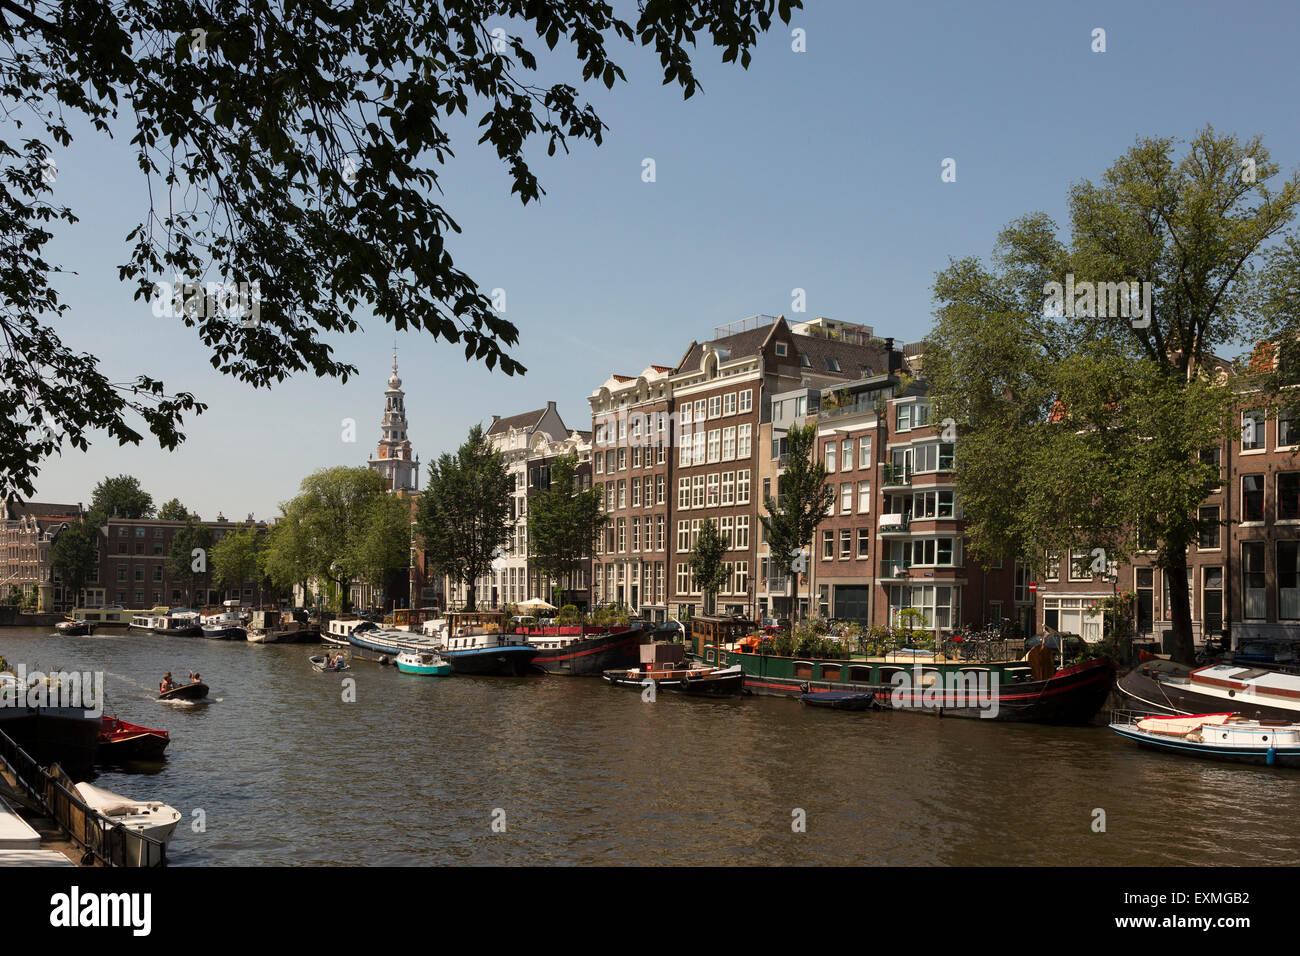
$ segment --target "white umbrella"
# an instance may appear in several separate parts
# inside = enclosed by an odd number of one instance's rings
[[[539,598],[533,598],[515,605],[518,609],[541,610],[556,610],[555,606]]]

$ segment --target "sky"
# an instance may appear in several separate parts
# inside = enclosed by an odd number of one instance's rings
[[[412,447],[423,463],[459,445],[471,424],[556,403],[569,428],[590,428],[587,396],[614,373],[635,375],[651,364],[675,366],[691,341],[711,338],[715,327],[758,313],[858,322],[903,342],[923,339],[933,319],[932,283],[950,257],[988,256],[999,229],[1024,214],[1042,210],[1063,224],[1068,186],[1098,176],[1140,136],[1192,137],[1207,124],[1245,138],[1259,133],[1285,172],[1300,166],[1299,6],[1293,3],[864,3],[851,0],[807,0],[808,9],[762,38],[747,72],[702,44],[694,60],[704,90],[685,102],[677,85],[664,86],[655,56],[638,47],[616,47],[628,83],[583,85],[571,58],[562,78],[579,86],[609,127],[599,148],[585,142],[535,165],[547,195],[523,207],[494,151],[460,135],[443,179],[443,204],[464,230],[448,242],[455,261],[485,290],[505,290],[505,314],[521,331],[512,355],[529,370],[514,379],[465,361],[461,349],[419,331],[396,334]],[[57,282],[70,311],[55,324],[66,345],[96,355],[115,382],[146,373],[209,404],[208,412],[186,420],[187,441],[174,453],[146,443],[122,447],[99,433],[87,452],[68,450],[44,464],[34,501],[89,502],[94,485],[105,475],[134,474],[159,504],[175,496],[203,517],[273,517],[307,474],[324,467],[365,464],[377,440],[396,333],[372,315],[357,313],[364,331],[334,341],[339,356],[360,370],[347,384],[301,376],[260,391],[216,373],[195,331],[153,312],[118,280],[117,267],[128,259],[126,235],[147,209],[144,181],[124,136],[111,141],[87,133],[57,154],[56,200],[71,206],[81,221],[57,232],[46,257],[72,271]],[[944,159],[955,160],[956,181],[941,180]],[[793,312],[796,288],[806,296],[806,315]],[[1105,30],[1105,52],[1093,52],[1095,29]],[[642,181],[645,159],[654,159],[654,182]],[[345,441],[345,419],[356,420],[355,442]],[[806,49],[794,50],[793,28],[803,29]]]

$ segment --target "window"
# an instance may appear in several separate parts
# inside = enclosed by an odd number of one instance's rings
[[[737,482],[736,505],[748,505],[750,502],[750,470],[747,469],[737,472]]]
[[[738,433],[738,440],[736,453],[736,457],[742,460],[746,460],[750,458],[752,454],[751,440],[752,432],[752,425],[748,424],[739,426]]]
[[[870,535],[868,528],[859,528],[857,532],[857,558],[864,558],[868,556]]]
[[[735,517],[735,529],[734,548],[738,550],[747,550],[749,546],[750,517],[745,515]]]
[[[853,440],[847,439],[842,442],[841,469],[847,471],[853,469]]]
[[[720,417],[721,413],[721,396],[716,395],[708,397],[708,417],[712,419]]]
[[[752,411],[752,390],[746,390],[738,393],[739,413],[746,413]]]
[[[679,520],[677,524],[677,552],[682,553],[689,550],[689,522],[685,520]]]
[[[706,435],[705,431],[701,430],[695,433],[693,437],[693,456],[695,464],[700,465],[706,463]]]
[[[906,431],[912,429],[912,415],[914,406],[910,403],[896,405],[896,431]]]
[[[703,508],[705,505],[705,478],[701,475],[697,475],[692,477],[692,506],[695,508]]]
[[[730,461],[735,459],[736,455],[736,427],[727,427],[722,430],[722,448],[721,457],[723,461]]]
[[[710,508],[719,506],[720,473],[714,473],[707,476],[707,504]]]
[[[665,503],[666,479],[665,475],[657,475],[655,480],[656,492],[656,503],[661,505]]]
[[[870,512],[870,502],[871,494],[870,483],[864,481],[858,483],[858,513],[863,514]]]
[[[596,474],[603,474],[603,462],[604,458],[603,454],[597,454],[594,458],[594,469]]]
[[[618,508],[625,508],[627,504],[627,480],[619,480],[617,485],[618,497]]]
[[[1300,519],[1300,473],[1288,472],[1282,472],[1277,475],[1277,497],[1278,519],[1283,520],[1295,520]]]
[[[834,555],[834,531],[827,530],[823,532],[823,539],[822,556],[823,560],[832,560]]]
[[[693,463],[693,457],[692,453],[693,449],[692,436],[689,431],[682,432],[679,459],[679,465],[682,467],[690,467]]]
[[[721,476],[721,505],[726,506],[734,505],[735,500],[735,472],[724,472]]]
[[[1300,444],[1300,429],[1294,419],[1294,410],[1285,409],[1278,412],[1278,430],[1277,447],[1290,447]]]
[[[1277,571],[1279,606],[1278,616],[1282,620],[1300,620],[1300,565],[1297,560],[1300,556],[1300,541],[1282,541],[1277,543]]]
[[[733,546],[734,536],[734,519],[729,516],[725,516],[720,519],[718,524],[719,536],[722,540],[724,549],[730,550]]]
[[[864,436],[858,440],[859,444],[859,462],[858,467],[861,469],[868,469],[871,465],[871,445],[872,441],[870,436]]]
[[[694,410],[695,420],[697,424],[706,421],[706,399],[701,399],[694,402]]]
[[[1242,413],[1241,445],[1243,451],[1263,450],[1266,446],[1265,417],[1262,409],[1252,409]]]
[[[840,530],[840,560],[848,559],[851,555],[852,537],[852,533],[850,529],[845,528]]]
[[[1243,542],[1242,547],[1242,578],[1244,597],[1244,615],[1246,619],[1261,620],[1265,618],[1265,544],[1261,542]]]
[[[632,468],[638,468],[642,466],[642,449],[640,445],[638,445],[633,448],[632,459]]]
[[[681,405],[679,415],[680,423],[684,424],[688,424],[692,422],[692,406],[690,402],[686,402]]]
[[[678,509],[687,510],[691,507],[691,481],[689,477],[679,478]]]
[[[1080,582],[1092,581],[1093,576],[1090,568],[1092,560],[1091,552],[1070,552],[1069,581]]]
[[[633,478],[631,481],[632,507],[640,507],[641,503],[641,480],[638,478]]]
[[[825,444],[825,454],[826,470],[831,473],[836,472],[836,457],[837,443],[833,440]]]
[[[1264,518],[1264,476],[1260,474],[1242,476],[1242,522],[1262,522]]]
[[[852,512],[853,498],[853,483],[842,483],[840,487],[841,510],[844,514]]]
[[[778,342],[774,344],[775,346],[775,353],[777,357],[783,357],[787,356],[787,347],[785,342]]]
[[[732,415],[736,414],[737,406],[737,397],[736,393],[727,393],[723,398],[723,415]]]
[[[626,470],[627,466],[627,448],[621,448],[617,450],[618,471]]]

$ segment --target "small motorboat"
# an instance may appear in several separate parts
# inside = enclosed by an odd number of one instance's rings
[[[744,670],[740,664],[727,667],[657,668],[642,668],[606,670],[601,678],[612,685],[630,688],[645,688],[651,681],[657,689],[676,691],[695,696],[723,697],[740,695],[744,688]]]
[[[435,652],[424,652],[406,651],[396,655],[395,662],[398,670],[403,673],[428,676],[448,676],[451,672],[451,665]]]
[[[1300,724],[1286,719],[1247,719],[1235,713],[1188,715],[1137,714],[1123,711],[1114,713],[1109,726],[1114,732],[1143,746],[1191,756],[1284,766],[1300,766]]]
[[[94,786],[87,782],[75,783],[75,788],[84,802],[101,816],[100,824],[106,829],[119,824],[128,829],[167,845],[181,818],[181,812],[159,801],[139,801]],[[141,841],[129,841],[125,863],[129,866],[152,866],[160,861],[151,857],[157,850]]]
[[[95,630],[95,625],[82,620],[67,620],[56,623],[55,628],[60,635],[67,636],[74,636],[93,635]]]
[[[140,726],[103,714],[95,760],[101,764],[118,764],[128,761],[161,761],[170,739],[167,731]]]
[[[190,701],[202,699],[208,695],[210,687],[201,681],[194,681],[189,683],[178,685],[167,691],[160,692],[158,700],[162,701],[175,700],[186,700]]]
[[[871,709],[875,706],[875,694],[871,692],[829,691],[818,692],[814,691],[801,694],[799,699],[806,705],[816,707],[839,710],[852,711],[863,711]]]
[[[309,659],[314,670],[318,672],[340,672],[350,670],[350,665],[345,661],[338,664],[334,663],[334,659],[326,655],[311,656]]]

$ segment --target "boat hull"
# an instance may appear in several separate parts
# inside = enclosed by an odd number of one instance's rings
[[[454,651],[442,650],[441,655],[451,667],[453,674],[473,676],[510,676],[521,677],[536,673],[533,662],[539,651],[530,645],[507,645],[498,647],[478,648]]]
[[[170,690],[159,694],[158,699],[163,701],[170,700],[187,700],[191,701],[205,698],[209,692],[208,686],[200,681],[181,685]]]
[[[1219,694],[1202,692],[1193,681],[1180,679],[1191,673],[1190,669],[1166,662],[1142,663],[1120,677],[1116,684],[1116,691],[1124,706],[1158,713],[1190,715],[1223,710],[1229,707],[1243,718],[1258,720],[1286,719],[1300,722],[1300,700],[1290,707],[1282,699],[1272,703],[1240,696],[1225,697]]]
[[[706,673],[703,669],[696,673],[681,669],[663,672],[664,676],[653,676],[655,672],[648,673],[636,672],[630,674],[622,670],[611,670],[602,675],[603,679],[612,685],[629,689],[645,689],[651,681],[657,690],[679,692],[690,696],[719,698],[739,696],[745,692],[745,673],[738,668],[727,668],[721,673]]]
[[[434,665],[413,665],[398,661],[396,665],[398,670],[402,673],[419,676],[449,676],[452,672],[450,664]]]
[[[865,711],[875,707],[875,695],[869,692],[863,693],[826,691],[799,695],[800,699],[805,705],[819,708],[849,711]]]
[[[133,761],[160,761],[164,759],[166,749],[170,742],[167,732],[131,724],[106,715],[102,719],[102,725],[96,752],[96,762],[101,765],[113,765]]]
[[[1226,747],[1207,742],[1199,743],[1180,738],[1161,739],[1112,725],[1111,729],[1119,735],[1135,742],[1146,749],[1216,760],[1251,764],[1292,767],[1300,767],[1300,747],[1269,748],[1265,747]]]
[[[241,627],[206,627],[202,629],[204,638],[219,640],[246,640],[247,636],[246,630]]]
[[[542,648],[532,662],[548,674],[570,676],[600,676],[605,670],[635,667],[639,662],[639,650],[643,633],[642,629],[634,629],[616,634],[608,634],[577,640],[559,649]]]
[[[729,654],[729,661],[741,664],[746,670],[745,689],[751,694],[796,697],[819,690],[873,693],[879,707],[942,717],[980,718],[1008,722],[1027,722],[1065,725],[1089,723],[1103,707],[1114,683],[1114,663],[1103,657],[1063,669],[1044,681],[1020,680],[998,683],[994,708],[991,686],[988,706],[970,702],[970,695],[964,696],[941,690],[936,693],[924,688],[905,690],[891,684],[810,679],[770,673],[777,668],[790,668],[790,659],[750,654]],[[939,667],[928,661],[906,662],[888,665],[908,673],[915,666],[945,673],[973,665],[969,662],[949,662]],[[842,666],[856,662],[827,660],[827,664]]]
[[[86,778],[92,775],[99,741],[101,722],[100,717],[88,717],[83,710],[72,708],[28,708],[0,707],[0,729],[41,766],[57,763],[70,775]]]

